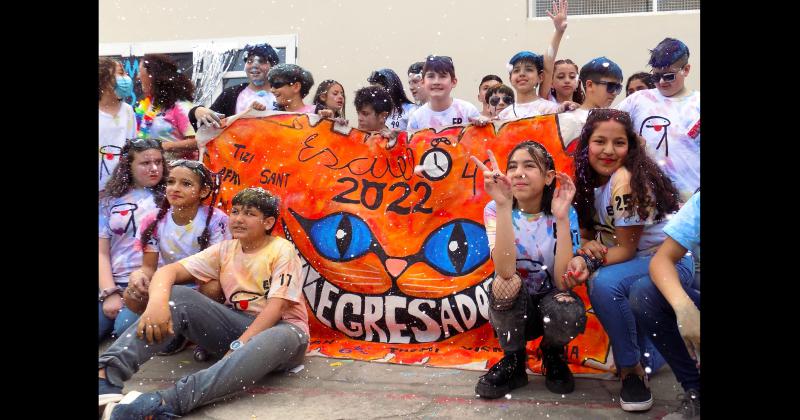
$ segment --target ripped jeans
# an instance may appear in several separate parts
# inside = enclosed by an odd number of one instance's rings
[[[560,348],[564,346],[578,335],[584,332],[587,319],[583,301],[572,290],[563,292],[555,289],[543,295],[529,295],[523,286],[518,293],[512,307],[505,310],[496,310],[494,304],[495,300],[493,287],[489,287],[489,320],[497,336],[501,346],[506,353],[524,351],[527,341],[543,336],[540,347],[545,348]]]

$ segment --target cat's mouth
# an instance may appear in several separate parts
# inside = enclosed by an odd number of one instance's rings
[[[394,343],[425,343],[442,341],[456,335],[481,326],[488,321],[489,300],[487,292],[493,273],[474,286],[440,298],[422,298],[408,295],[395,288],[384,294],[364,294],[345,290],[333,284],[315,270],[302,253],[297,251],[303,263],[301,277],[303,281],[303,290],[314,317],[321,323],[354,339],[373,342]],[[289,230],[283,223],[284,233],[287,239],[292,240]]]

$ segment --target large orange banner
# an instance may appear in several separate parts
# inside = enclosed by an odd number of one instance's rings
[[[281,217],[274,232],[294,242],[304,263],[303,278],[312,335],[310,354],[328,357],[484,370],[504,356],[488,320],[488,287],[494,275],[483,223],[483,209],[490,199],[483,189],[482,176],[469,158],[473,155],[488,162],[487,148],[492,150],[503,168],[509,152],[519,141],[534,140],[544,145],[553,156],[557,170],[574,174],[573,160],[565,153],[555,114],[479,127],[471,125],[416,131],[410,138],[404,132],[390,148],[386,139],[306,114],[283,114],[237,119],[207,144],[204,159],[209,168],[221,175],[220,206],[228,212],[231,198],[243,188],[260,185],[281,197]],[[608,338],[589,306],[586,331],[567,346],[567,356],[575,374],[606,375],[613,365]],[[531,357],[529,368],[540,373],[540,358]],[[531,354],[538,352],[538,338],[527,345]],[[575,290],[589,305],[585,285]],[[422,165],[421,175],[413,174],[416,165]]]

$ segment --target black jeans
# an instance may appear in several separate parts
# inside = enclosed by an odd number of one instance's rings
[[[543,336],[540,347],[547,348],[563,347],[579,334],[584,332],[587,320],[584,303],[576,294],[571,291],[562,292],[555,289],[543,295],[532,296],[526,293],[524,284],[512,307],[507,310],[498,311],[489,306],[489,319],[499,340],[501,346],[506,353],[524,351],[527,341]],[[555,295],[564,295],[569,297],[567,302],[560,302]],[[494,299],[490,286],[489,294],[490,304]]]

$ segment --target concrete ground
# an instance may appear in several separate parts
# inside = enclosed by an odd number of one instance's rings
[[[543,376],[531,374],[529,384],[500,399],[488,400],[477,398],[474,391],[476,381],[483,372],[356,361],[309,356],[305,360],[303,369],[296,373],[276,372],[267,376],[251,388],[229,400],[203,407],[182,418],[189,420],[247,420],[281,418],[298,419],[368,419],[401,418],[488,419],[542,418],[557,419],[616,419],[633,418],[638,419],[661,418],[679,406],[676,396],[682,390],[667,365],[651,377],[650,385],[656,400],[652,409],[644,413],[628,413],[621,410],[618,400],[620,381],[577,378],[575,391],[567,395],[554,394],[545,389]],[[125,385],[124,392],[135,390],[145,392],[166,388],[181,377],[209,366],[210,362],[196,362],[193,358],[193,347],[167,357],[154,357]],[[99,348],[100,353],[112,343],[108,339]]]

